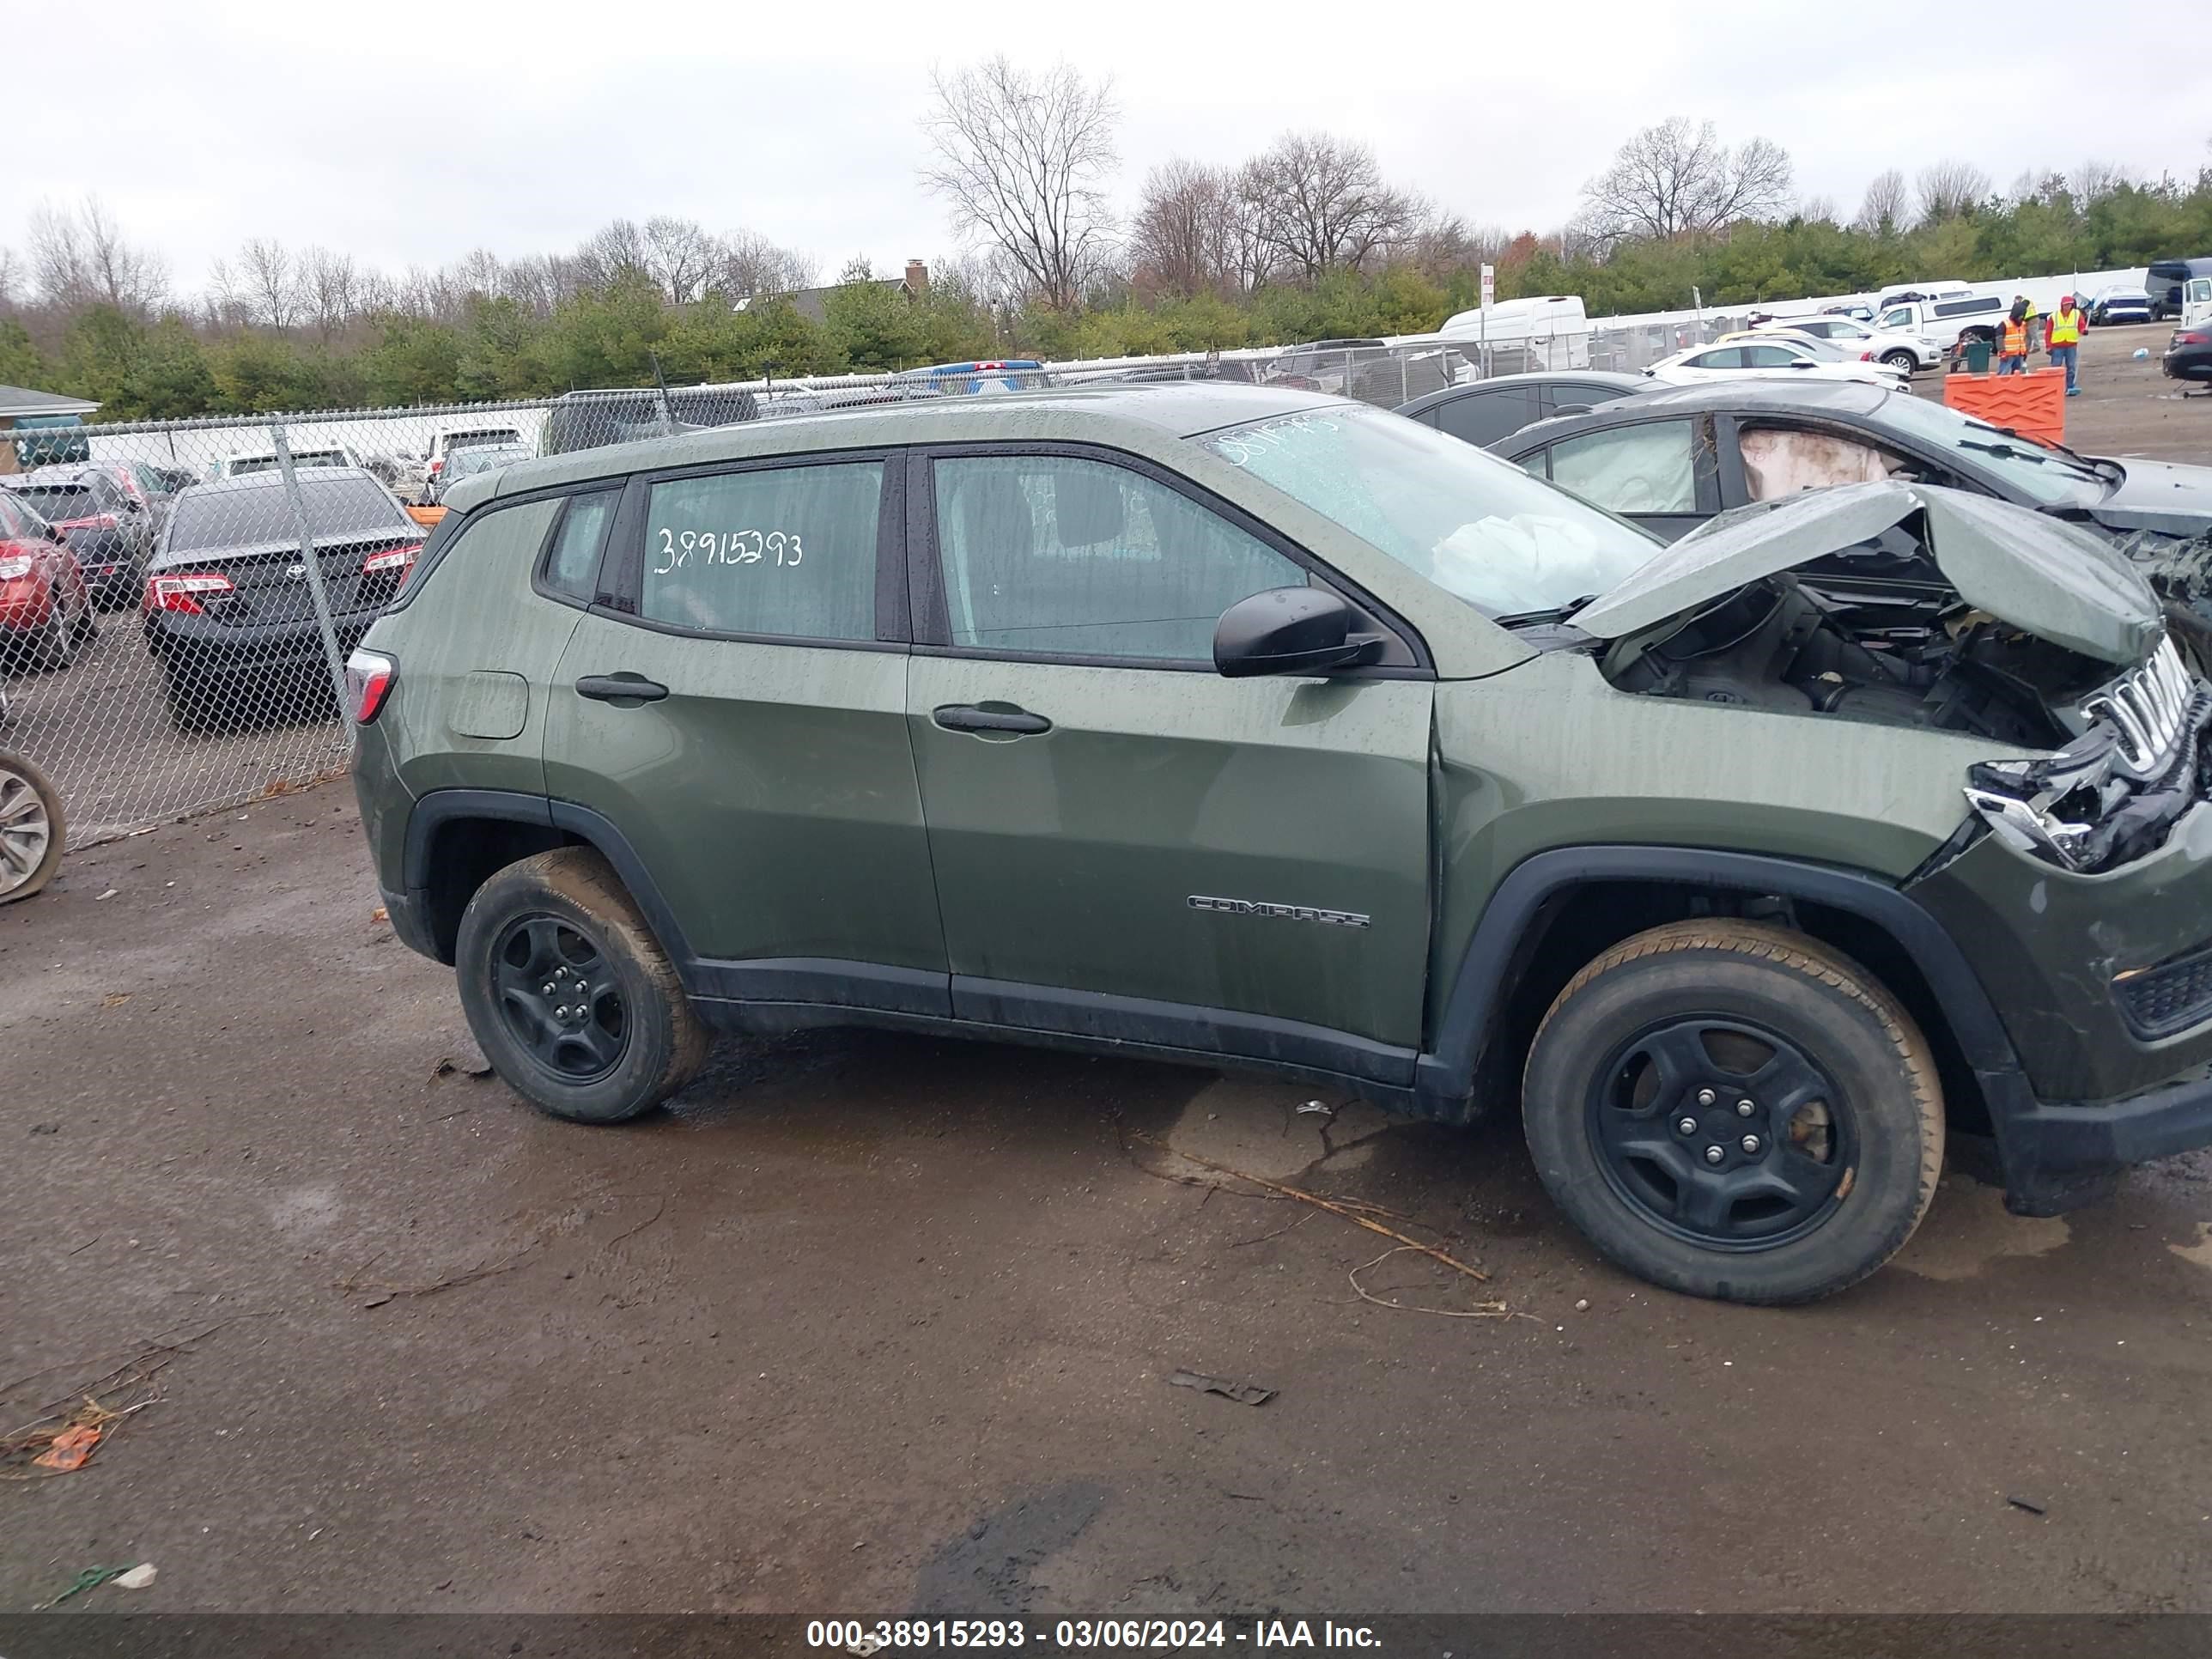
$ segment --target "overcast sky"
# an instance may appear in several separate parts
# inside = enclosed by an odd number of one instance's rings
[[[388,268],[443,263],[481,245],[504,257],[565,249],[611,217],[676,213],[720,231],[747,227],[817,258],[826,276],[858,252],[887,272],[952,246],[941,207],[915,183],[929,72],[1003,50],[1020,62],[1069,61],[1115,80],[1121,108],[1120,195],[1132,201],[1147,167],[1173,154],[1233,162],[1291,126],[1323,128],[1371,144],[1388,173],[1475,223],[1546,229],[1572,211],[1579,186],[1633,130],[1676,113],[1714,119],[1729,141],[1765,135],[1791,152],[1802,195],[1828,195],[1846,218],[1874,173],[1960,155],[2005,185],[2025,167],[2067,169],[2090,157],[2187,177],[2212,157],[2212,58],[2159,25],[2104,34],[2078,0],[2012,0],[1991,8],[1812,7],[1776,0],[1701,6],[1583,0],[1549,6],[1304,3],[1053,5],[968,0],[906,4],[482,0],[391,8],[233,0],[102,0],[95,17],[60,0],[21,0],[6,26],[13,143],[0,179],[0,246],[20,248],[33,208],[97,192],[137,240],[160,247],[184,291],[204,286],[209,262],[253,235],[339,248]]]

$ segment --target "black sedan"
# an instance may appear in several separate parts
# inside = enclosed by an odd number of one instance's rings
[[[1580,415],[1540,422],[1490,447],[1496,453],[1673,540],[1726,508],[1830,484],[1898,477],[1975,491],[2086,523],[2125,542],[2201,537],[2212,531],[2212,467],[2081,456],[1969,418],[1931,400],[1869,386],[1838,383],[1817,386],[1741,380],[1649,392]]]
[[[2161,362],[2165,375],[2179,380],[2212,383],[2212,324],[2201,324],[2175,331]]]
[[[333,696],[325,647],[303,556],[301,526],[278,472],[251,473],[198,486],[182,494],[147,574],[143,613],[149,647],[163,668],[171,715],[181,730],[283,720],[328,718]],[[421,550],[424,533],[374,476],[358,468],[325,468],[300,472],[297,483],[342,658],[399,590]]]
[[[1496,444],[1533,422],[1564,414],[1582,412],[1616,399],[1651,390],[1656,383],[1646,376],[1599,370],[1538,372],[1498,376],[1434,392],[1400,405],[1396,412],[1484,447]]]

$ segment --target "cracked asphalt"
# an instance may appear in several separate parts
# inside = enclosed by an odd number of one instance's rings
[[[2136,1174],[2115,1202],[2058,1222],[2008,1218],[1993,1191],[1953,1176],[1907,1254],[1864,1286],[1809,1310],[1747,1311],[1653,1292],[1606,1267],[1551,1212],[1510,1120],[1458,1133],[1352,1107],[1323,1118],[1296,1088],[1160,1066],[852,1032],[725,1049],[671,1114],[603,1131],[546,1121],[483,1079],[446,971],[405,951],[383,924],[343,785],[181,823],[74,855],[48,894],[2,911],[0,1406],[12,1425],[138,1361],[151,1397],[77,1474],[0,1484],[0,1611],[44,1601],[88,1565],[153,1560],[154,1586],[81,1595],[83,1609],[330,1610],[1208,1613],[1291,1605],[1388,1611],[2212,1608],[2212,1158],[2193,1155]],[[1388,1210],[1492,1276],[1484,1285],[1405,1254],[1349,1276],[1389,1245],[1334,1215],[1222,1186],[1168,1148]],[[1278,1390],[1256,1408],[1166,1382],[1178,1368]]]

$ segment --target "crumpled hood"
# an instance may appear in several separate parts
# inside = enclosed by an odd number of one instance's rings
[[[2212,532],[2212,467],[2131,459],[2115,463],[2124,469],[2124,479],[2111,495],[2089,510],[2098,522],[2124,530],[2149,529],[2186,538]]]
[[[1756,582],[1872,539],[1917,514],[1925,514],[1925,538],[1938,568],[1966,605],[2042,639],[2100,660],[2132,666],[2147,658],[2166,628],[2158,600],[2143,577],[2105,540],[2085,530],[2025,507],[1936,486],[1881,481],[1812,491],[1724,514],[1658,554],[1624,581],[1571,616],[1573,628],[1609,641],[1636,634]]]

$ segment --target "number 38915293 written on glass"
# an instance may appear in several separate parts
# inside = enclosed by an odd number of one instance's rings
[[[787,568],[799,567],[804,556],[801,533],[796,532],[742,530],[722,532],[675,531],[663,527],[655,532],[661,542],[658,550],[661,562],[652,569],[654,575],[665,575],[688,565],[742,565],[765,564]]]

